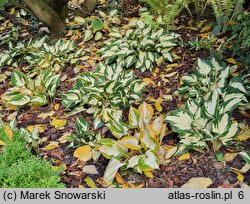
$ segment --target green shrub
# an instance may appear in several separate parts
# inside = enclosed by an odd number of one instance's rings
[[[42,160],[31,154],[30,150],[27,148],[26,141],[26,136],[18,131],[11,130],[8,125],[1,123],[0,126],[0,138],[1,142],[0,151],[0,187],[3,188],[57,188],[64,187],[64,184],[60,184],[60,179],[57,173],[50,168],[50,163]],[[6,127],[8,130],[10,135],[10,130],[12,133],[12,139],[9,138],[5,132]]]
[[[145,23],[140,19],[136,24],[136,28],[127,31],[124,37],[120,37],[120,35],[117,35],[117,39],[114,39],[106,42],[106,46],[99,50],[97,53],[101,55],[105,59],[107,64],[117,63],[119,66],[127,68],[134,67],[143,71],[148,70],[152,71],[154,67],[157,63],[157,60],[161,57],[170,62],[173,62],[173,57],[170,51],[176,46],[175,40],[179,35],[174,33],[164,32],[164,29],[153,29],[152,26]]]

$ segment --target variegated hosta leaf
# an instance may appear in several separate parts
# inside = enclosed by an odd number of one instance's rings
[[[89,131],[90,126],[89,125],[89,124],[84,118],[80,117],[79,116],[76,120],[76,126],[78,130],[79,133],[82,134],[87,133],[85,132]]]
[[[250,153],[242,152],[238,153],[241,155],[248,165],[249,163],[250,165]]]
[[[135,137],[131,136],[126,136],[119,140],[119,144],[129,149],[136,150],[138,150],[142,147],[139,144],[138,138],[137,140]]]
[[[138,109],[140,115],[139,126],[141,128],[142,128],[146,125],[149,124],[150,120],[152,119],[153,113],[154,112],[152,106],[144,102],[143,102]]]
[[[48,101],[46,95],[42,93],[38,93],[38,94],[34,96],[31,100],[32,103],[36,105],[44,105],[48,103]]]
[[[129,125],[131,128],[135,128],[139,126],[139,111],[136,109],[132,107],[131,107],[129,111]]]
[[[143,171],[150,171],[156,169],[160,168],[159,167],[159,159],[157,157],[152,151],[148,150],[146,153],[146,155],[139,158],[139,165],[138,163],[139,168]]]
[[[29,104],[30,100],[31,100],[29,96],[22,94],[18,94],[17,92],[17,94],[12,96],[12,97],[7,100],[5,100],[6,95],[3,95],[2,97],[4,102],[5,102],[11,105],[16,106],[23,106]]]
[[[20,71],[18,70],[16,71],[14,71],[11,76],[12,87],[13,86],[14,88],[14,86],[19,87],[25,87],[27,80],[26,75]]]
[[[192,128],[191,124],[192,126],[193,119],[187,111],[183,110],[175,110],[177,111],[173,111],[171,116],[167,116],[165,119],[165,121],[169,122],[171,125],[174,131],[178,132],[179,133],[183,133],[188,131]]]
[[[124,153],[125,150],[120,147],[115,140],[102,140],[104,141],[102,145],[98,148],[98,152],[99,150],[105,157],[111,159],[109,158],[117,157],[123,153]]]
[[[112,158],[109,162],[109,163],[105,170],[103,179],[105,180],[103,181],[109,184],[111,184],[112,183],[115,176],[120,167],[124,166],[126,164],[121,163],[118,159],[114,158]]]
[[[234,123],[228,128],[228,132],[227,134],[220,138],[223,145],[226,145],[233,140],[236,135],[238,131],[238,123]]]
[[[211,70],[211,67],[206,61],[199,59],[197,61],[197,73],[203,76],[205,76],[209,74]]]
[[[205,102],[204,107],[205,114],[209,117],[212,118],[215,114],[217,110],[219,99],[218,101],[219,95],[216,89],[211,93],[211,94],[208,100]]]
[[[225,133],[227,130],[228,132],[228,129],[231,123],[229,115],[227,113],[223,115],[222,115],[214,122],[212,126],[212,130],[213,132],[218,134],[221,135]]]

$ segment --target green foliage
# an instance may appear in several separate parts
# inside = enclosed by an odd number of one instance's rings
[[[214,59],[205,61],[198,58],[196,66],[196,72],[193,74],[186,75],[182,78],[183,84],[180,88],[180,92],[189,98],[184,109],[174,110],[171,115],[168,116],[164,119],[171,124],[173,130],[178,133],[181,140],[181,146],[180,151],[192,148],[204,148],[211,149],[216,152],[222,145],[228,145],[234,138],[238,131],[238,122],[231,122],[231,112],[244,102],[248,104],[248,102],[245,96],[246,90],[240,78],[232,78],[230,81],[228,78],[230,74],[230,67],[223,67]]]
[[[136,29],[131,29],[127,31],[124,37],[120,37],[120,35],[116,35],[119,38],[106,42],[106,46],[98,51],[97,53],[102,55],[102,56],[106,61],[107,64],[116,63],[120,66],[128,68],[133,67],[142,71],[148,70],[152,71],[154,66],[159,58],[161,57],[170,62],[174,61],[172,55],[170,51],[176,46],[175,41],[179,35],[172,33],[167,33],[162,29],[157,30],[152,29],[152,26],[144,23],[144,22],[140,20],[136,22]]]
[[[167,29],[173,29],[174,25],[174,21],[175,19],[180,13],[186,5],[185,1],[183,0],[139,0],[149,5],[152,11],[158,16],[157,21],[164,25]]]
[[[196,39],[194,41],[190,41],[188,44],[188,47],[190,47],[190,50],[204,50],[202,49],[207,50],[211,50],[213,47],[215,43],[216,40],[217,39],[210,36],[206,37],[208,38],[200,38],[200,40],[197,36]]]
[[[32,155],[29,149],[27,149],[25,136],[18,130],[12,130],[13,135],[12,140],[9,139],[4,130],[3,125],[7,126],[1,122],[0,129],[0,140],[6,143],[2,146],[0,146],[1,150],[0,157],[0,187],[3,188],[61,188],[65,186],[60,183],[59,175],[50,168],[50,164],[46,161],[42,161],[41,159],[36,157]]]
[[[10,88],[7,92],[2,95],[2,99],[4,103],[10,105],[18,107],[20,107],[28,105],[44,105],[48,103],[48,99],[51,98],[55,97],[58,85],[59,85],[60,79],[60,75],[53,75],[52,71],[50,70],[45,70],[39,75],[34,79],[32,79],[28,77],[23,73],[21,71],[17,70],[12,73],[11,78],[11,82],[12,88]]]
[[[0,70],[4,66],[10,66],[18,68],[21,62],[26,64],[23,69],[26,70],[33,70],[29,74],[30,76],[34,76],[42,70],[48,68],[52,68],[52,70],[57,72],[63,68],[65,68],[67,64],[73,65],[80,60],[83,54],[83,49],[76,49],[74,41],[70,40],[65,40],[61,39],[57,41],[52,45],[47,44],[45,36],[44,38],[32,40],[32,39],[28,42],[19,42],[15,47],[10,41],[9,46],[9,50],[0,53]]]
[[[75,108],[72,114],[83,110],[90,114],[93,114],[94,120],[94,127],[97,128],[102,125],[102,120],[106,122],[107,112],[115,112],[119,115],[121,115],[121,108],[125,108],[129,106],[139,100],[142,93],[144,89],[144,83],[140,80],[136,80],[133,71],[129,72],[124,71],[121,66],[114,64],[110,66],[100,63],[97,69],[94,73],[85,73],[81,74],[74,88],[70,90],[62,95],[63,100],[62,104],[67,108]]]
[[[128,118],[129,124],[127,124],[121,120],[117,120],[116,116],[109,114],[109,120],[107,125],[111,133],[118,139],[103,138],[99,139],[94,143],[90,145],[94,147],[93,148],[94,155],[98,155],[100,152],[105,158],[111,159],[105,171],[104,176],[104,182],[111,183],[118,169],[125,170],[130,168],[139,173],[146,173],[159,168],[159,157],[158,152],[160,148],[161,142],[164,136],[165,136],[166,124],[163,123],[163,118],[161,115],[153,120],[153,109],[149,104],[144,103],[137,109],[131,107],[130,109]]]
[[[240,61],[247,65],[250,65],[250,14],[249,12],[245,12],[238,15],[237,19],[232,25],[228,25],[225,29],[230,37],[225,41],[227,42],[223,44],[222,48],[222,52],[228,53],[229,52],[231,56],[232,57],[236,57]],[[219,28],[222,29],[222,27]]]

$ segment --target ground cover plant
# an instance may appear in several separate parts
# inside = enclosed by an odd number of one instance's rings
[[[213,1],[199,0],[152,1],[142,0],[137,1],[125,0],[114,1],[104,0],[72,0],[68,1],[46,0],[40,1],[26,0],[16,1],[0,0],[0,121],[0,187],[35,187],[100,188],[104,187],[125,188],[180,188],[189,186],[193,188],[245,188],[250,186],[250,119],[249,38],[249,8],[248,1],[238,0]],[[54,22],[48,22],[44,16],[53,16]],[[36,9],[42,5],[45,10],[42,14]]]
[[[65,186],[60,182],[60,180],[58,173],[50,168],[50,163],[32,155],[31,151],[27,147],[27,143],[26,138],[30,135],[25,135],[18,130],[12,126],[12,128],[7,124],[1,122],[0,131],[1,150],[0,159],[1,170],[0,171],[0,184],[1,188],[61,188]]]

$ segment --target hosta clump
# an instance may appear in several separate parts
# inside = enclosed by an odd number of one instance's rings
[[[18,107],[20,107],[28,105],[43,105],[47,104],[49,99],[55,97],[58,85],[59,85],[60,79],[60,75],[53,75],[53,72],[50,70],[45,70],[39,75],[34,79],[28,77],[23,73],[21,71],[17,70],[12,73],[11,78],[11,82],[12,88],[8,88],[10,89],[2,95],[2,99],[3,101],[6,105],[10,105]]]
[[[159,158],[158,153],[162,140],[165,135],[166,125],[163,121],[163,116],[158,116],[153,121],[153,108],[149,104],[143,103],[138,109],[131,107],[130,109],[128,118],[129,124],[127,124],[121,120],[117,120],[113,114],[109,114],[109,121],[107,125],[111,133],[118,139],[105,138],[101,138],[97,139],[94,143],[90,143],[92,155],[92,159],[96,160],[100,154],[110,160],[104,174],[104,182],[111,183],[117,171],[121,168],[121,170],[125,170],[130,168],[139,173],[147,173],[151,171],[159,168]]]
[[[102,55],[108,64],[115,62],[119,65],[127,68],[134,67],[143,71],[148,70],[152,70],[158,59],[161,57],[170,62],[174,61],[171,51],[176,44],[175,42],[178,35],[174,33],[165,32],[164,29],[159,29],[157,30],[153,29],[151,25],[146,24],[141,20],[136,23],[136,28],[127,31],[124,37],[120,37],[116,39],[106,42],[106,46],[98,51],[97,53]]]
[[[21,42],[14,46],[10,41],[9,46],[9,50],[0,53],[0,68],[7,65],[11,65],[18,68],[18,63],[23,62],[27,65],[23,68],[28,70],[33,69],[32,73],[38,72],[42,69],[51,68],[56,71],[58,71],[63,68],[68,64],[74,64],[79,61],[83,54],[83,49],[76,49],[76,46],[73,40],[65,40],[61,39],[56,42],[52,45],[49,45],[46,41],[45,36],[44,38],[32,40],[32,39],[27,42]]]
[[[239,77],[229,79],[230,71],[236,67],[223,66],[225,65],[218,63],[214,58],[210,60],[204,60],[198,59],[196,65],[196,73],[188,74],[182,77],[183,84],[179,88],[180,93],[189,98],[194,98],[198,99],[201,98],[205,101],[210,100],[214,91],[218,92],[218,101],[228,101],[227,107],[231,105],[233,110],[237,106],[239,102],[248,103],[248,102],[245,96],[247,93],[243,80]],[[209,104],[205,105],[209,107]]]
[[[170,115],[165,118],[165,121],[170,123],[172,127],[173,131],[178,133],[181,139],[179,153],[186,150],[191,149],[204,148],[211,149],[216,152],[222,145],[226,145],[230,144],[236,135],[238,131],[238,122],[232,122],[231,115],[232,110],[236,106],[238,102],[233,105],[234,99],[230,100],[230,95],[223,103],[219,102],[218,97],[219,97],[217,91],[214,91],[211,99],[207,102],[203,102],[202,100],[190,99],[187,101],[184,109],[174,110]]]
[[[108,112],[115,112],[119,115],[121,115],[120,109],[128,107],[132,104],[139,100],[142,93],[144,89],[144,83],[140,80],[136,80],[133,71],[127,72],[124,71],[121,66],[117,66],[114,64],[110,66],[105,65],[101,63],[100,64],[97,69],[94,73],[83,73],[79,78],[74,88],[70,90],[62,95],[63,101],[63,105],[67,108],[75,108],[72,113],[83,110],[90,114],[93,114],[94,118],[94,127],[96,128],[100,126],[103,120],[105,121]]]

